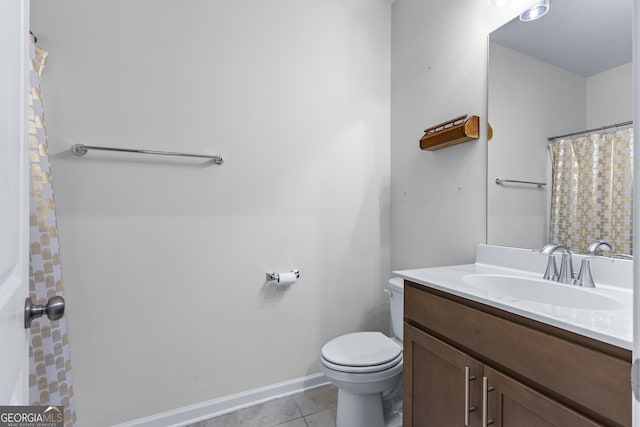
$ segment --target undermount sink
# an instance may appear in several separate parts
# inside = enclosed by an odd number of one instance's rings
[[[553,282],[547,280],[505,275],[491,274],[471,274],[462,277],[463,282],[475,288],[483,290],[489,293],[488,297],[498,299],[502,297],[507,297],[534,302],[572,308],[595,310],[614,310],[623,308],[624,304],[612,298],[599,294],[592,289],[587,289],[576,286]]]

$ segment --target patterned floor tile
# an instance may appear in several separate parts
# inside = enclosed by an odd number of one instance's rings
[[[240,424],[238,420],[238,412],[233,412],[228,414],[206,420],[196,423],[188,425],[187,427],[240,427]]]
[[[308,427],[336,427],[336,408],[332,408],[304,417]]]
[[[283,398],[261,404],[251,407],[239,410],[237,413],[240,426],[245,427],[262,427],[273,426],[302,417],[302,415],[293,398]]]
[[[338,389],[334,386],[326,386],[306,391],[293,397],[303,416],[305,416],[326,410],[337,405],[337,397]]]
[[[275,400],[217,417],[192,424],[186,427],[327,427],[335,427],[336,411],[338,389],[333,384],[314,389],[289,397]]]
[[[303,418],[299,418],[282,424],[279,424],[275,427],[308,427],[307,424]]]

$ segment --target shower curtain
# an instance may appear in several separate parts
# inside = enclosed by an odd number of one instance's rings
[[[56,219],[47,141],[42,101],[40,97],[40,79],[47,57],[47,52],[37,47],[32,38],[30,48],[29,135],[30,180],[30,260],[29,277],[30,297],[39,304],[45,304],[52,296],[64,294],[62,278]],[[31,328],[29,391],[31,405],[64,405],[64,426],[69,427],[75,425],[76,421],[66,316],[56,321],[49,321],[46,317],[33,320]]]
[[[610,243],[613,248],[613,253],[624,254],[633,254],[632,240],[633,172],[633,127],[611,133],[593,133],[572,140],[566,139],[553,141],[549,145],[552,162],[552,182],[550,228],[550,241],[567,245],[575,252],[585,253],[588,246],[595,241],[604,240]]]

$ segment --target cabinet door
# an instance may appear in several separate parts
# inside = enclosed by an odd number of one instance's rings
[[[556,401],[545,396],[501,373],[485,365],[484,374],[488,381],[487,404],[487,422],[499,427],[580,427],[587,426],[592,427],[601,425],[589,419]]]
[[[481,387],[479,386],[482,376],[482,364],[464,353],[421,331],[406,323],[404,323],[404,408],[403,423],[404,427],[437,427],[480,426]]]

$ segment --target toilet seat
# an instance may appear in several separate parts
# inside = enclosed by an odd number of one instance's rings
[[[388,362],[382,364],[367,366],[355,366],[343,365],[335,364],[330,362],[324,358],[322,358],[322,364],[327,367],[336,371],[348,373],[373,373],[383,371],[392,368],[402,362],[402,353],[394,359]]]
[[[379,332],[359,332],[340,336],[330,341],[322,347],[321,356],[323,365],[333,370],[348,373],[370,373],[383,371],[392,368],[402,362],[402,347],[396,342]]]

